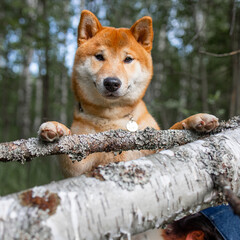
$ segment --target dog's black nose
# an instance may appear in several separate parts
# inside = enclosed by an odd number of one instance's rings
[[[110,92],[114,92],[118,90],[121,87],[122,83],[120,80],[121,79],[109,77],[107,78],[105,78],[103,83],[105,88]]]

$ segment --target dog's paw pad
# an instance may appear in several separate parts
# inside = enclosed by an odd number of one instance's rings
[[[70,130],[68,128],[61,124],[56,122],[45,122],[47,123],[43,123],[40,127],[38,133],[40,139],[47,142],[52,142],[57,140],[61,137],[65,135],[69,135],[70,134]]]
[[[217,118],[213,115],[203,113],[205,114],[200,114],[194,115],[192,119],[191,120],[192,129],[193,129],[199,132],[209,132],[213,130],[217,127],[219,126],[218,118]]]

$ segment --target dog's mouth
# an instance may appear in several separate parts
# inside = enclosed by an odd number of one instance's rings
[[[122,96],[117,95],[113,93],[107,93],[103,95],[105,98],[110,99],[117,99],[121,97]]]
[[[102,94],[103,97],[110,100],[115,100],[123,97],[127,95],[130,91],[130,84],[125,92],[118,92],[120,91],[112,92],[106,91],[103,93]]]

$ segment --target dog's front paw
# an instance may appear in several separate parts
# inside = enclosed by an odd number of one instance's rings
[[[186,121],[183,121],[182,124],[184,129],[190,129],[195,130],[199,132],[209,132],[219,126],[218,118],[213,115],[204,113],[198,113],[200,114],[196,114],[186,119]]]
[[[50,121],[42,124],[41,125],[38,132],[38,135],[41,140],[48,142],[52,142],[59,139],[61,137],[65,135],[70,135],[71,133],[69,129],[64,125],[60,123],[54,121]]]

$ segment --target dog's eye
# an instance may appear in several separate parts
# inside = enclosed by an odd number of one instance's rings
[[[128,58],[127,56],[124,60],[124,63],[131,63],[133,60],[133,58],[132,58],[128,56]]]
[[[94,56],[96,57],[95,58],[100,61],[104,61],[105,60],[102,54],[98,54]]]

